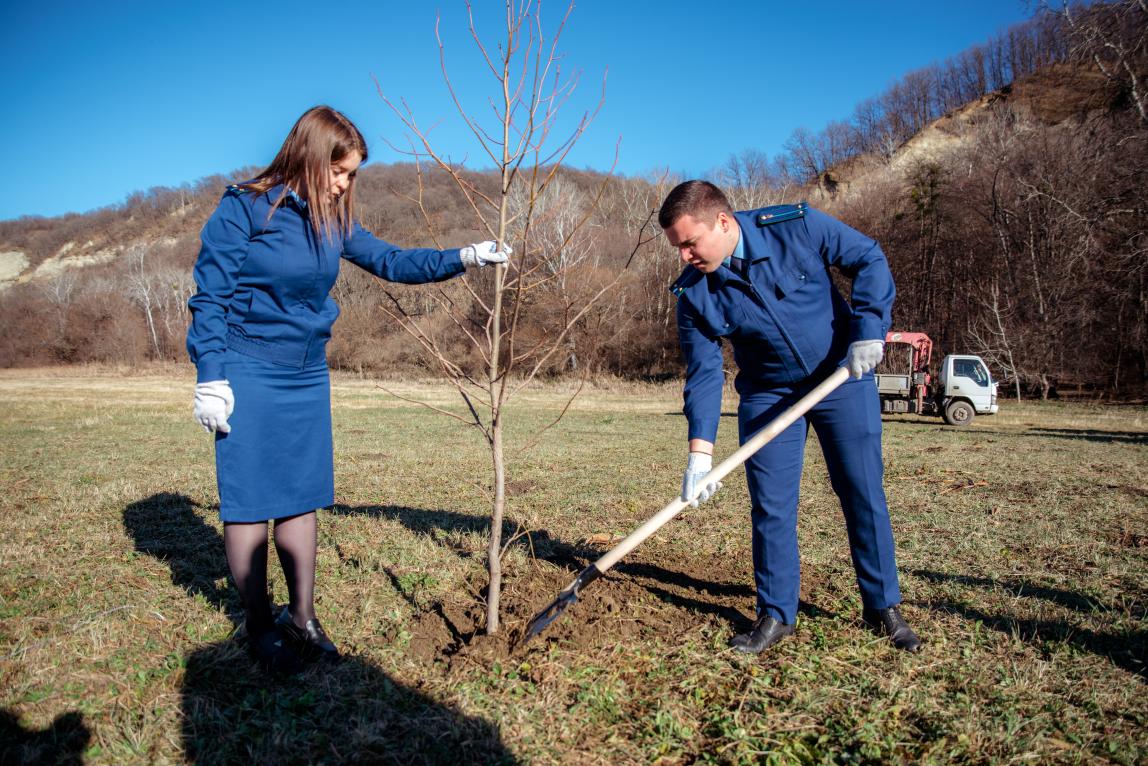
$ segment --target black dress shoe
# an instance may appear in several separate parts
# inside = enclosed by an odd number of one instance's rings
[[[920,651],[922,643],[900,613],[897,605],[884,609],[863,609],[863,621],[880,634],[888,636],[895,647],[899,649],[914,653]]]
[[[737,652],[757,654],[775,643],[784,637],[794,632],[794,626],[785,624],[770,616],[764,616],[759,618],[754,622],[752,630],[748,633],[736,635],[729,640],[729,646]]]
[[[284,607],[276,620],[276,625],[292,643],[293,643],[305,654],[327,660],[337,660],[340,656],[337,648],[326,634],[317,618],[309,619],[302,629],[295,624],[288,607]]]
[[[298,654],[289,644],[283,633],[276,626],[257,633],[248,632],[248,639],[249,649],[252,655],[266,671],[277,674],[288,675],[294,675],[302,671],[302,662]]]

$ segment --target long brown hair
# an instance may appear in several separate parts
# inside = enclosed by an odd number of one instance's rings
[[[353,174],[346,191],[335,201],[328,196],[329,167],[353,152],[358,152],[365,163],[368,155],[366,144],[360,131],[346,116],[328,106],[320,105],[307,110],[294,125],[271,164],[252,181],[240,184],[242,188],[262,193],[281,183],[285,188],[272,205],[269,218],[284,201],[290,188],[306,200],[309,209],[312,228],[318,238],[323,231],[331,239],[337,234],[349,237],[353,224],[353,201],[355,182]]]

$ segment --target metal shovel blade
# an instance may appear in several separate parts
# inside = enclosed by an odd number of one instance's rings
[[[557,598],[532,618],[527,625],[524,640],[528,640],[539,634],[562,614],[566,608],[577,601],[577,595],[564,590]]]
[[[571,605],[577,601],[579,591],[586,585],[601,576],[602,572],[595,564],[591,564],[578,575],[572,583],[559,593],[556,599],[539,612],[528,622],[524,636],[524,642],[539,634],[554,621]]]

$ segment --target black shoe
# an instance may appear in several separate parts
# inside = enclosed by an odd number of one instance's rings
[[[866,624],[880,634],[888,636],[895,647],[899,649],[914,653],[920,651],[922,643],[900,613],[897,605],[884,609],[863,609],[863,619]]]
[[[729,646],[737,652],[757,654],[775,643],[784,637],[794,633],[794,626],[785,624],[770,616],[764,616],[759,618],[754,622],[752,630],[748,633],[736,635],[729,640]]]
[[[340,655],[336,647],[326,634],[317,618],[309,619],[304,628],[299,628],[295,623],[290,613],[289,608],[285,606],[276,620],[276,625],[292,643],[299,647],[304,654],[332,661],[339,659]]]
[[[302,671],[302,662],[297,652],[289,645],[285,636],[278,628],[273,627],[260,633],[248,633],[248,639],[249,649],[252,655],[267,672],[286,675],[294,675]]]

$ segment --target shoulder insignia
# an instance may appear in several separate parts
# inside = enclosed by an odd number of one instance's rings
[[[791,205],[778,205],[764,208],[757,214],[755,219],[758,226],[763,227],[774,224],[804,217],[808,206],[804,201]]]
[[[251,191],[238,185],[233,184],[226,187],[226,191],[231,192],[237,194],[244,194]]]
[[[670,292],[679,298],[687,289],[698,282],[705,275],[691,266],[687,266],[683,271],[676,281],[669,287]]]

